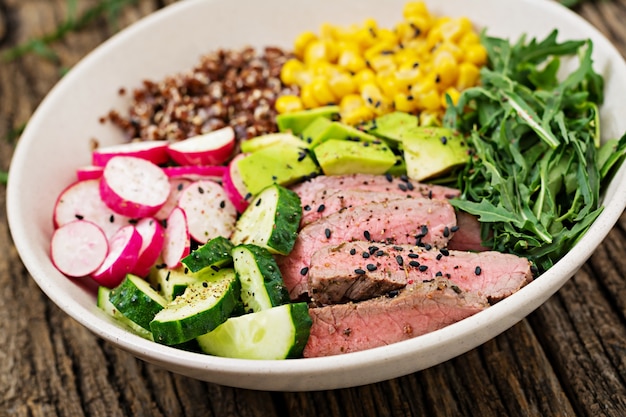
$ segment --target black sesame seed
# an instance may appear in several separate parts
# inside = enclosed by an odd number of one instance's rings
[[[362,275],[366,274],[366,271],[362,269],[358,268],[353,271],[358,275]]]
[[[303,207],[304,211],[310,211],[311,209],[312,208],[308,205],[306,205]]]
[[[387,173],[385,175],[386,180],[391,183],[393,180],[393,178],[391,174]]]
[[[204,189],[202,187],[198,187],[198,190],[199,194],[203,194],[204,193]]]
[[[438,255],[437,253],[436,260],[440,261],[443,256],[440,252]]]
[[[209,287],[208,286],[208,283],[206,282],[202,282],[202,286],[205,288]]]
[[[481,275],[482,271],[481,267],[480,266],[476,266],[475,271],[474,271],[476,276]]]
[[[75,214],[75,218],[79,220],[83,220],[84,218],[84,216],[79,214]]]
[[[367,252],[365,250],[362,254],[362,256],[365,260],[366,259],[370,257],[370,254]]]
[[[402,183],[400,183],[399,182],[398,187],[401,191],[405,191],[405,193],[408,189],[406,185]]]
[[[252,196],[252,194],[248,192],[244,197],[244,200],[249,200]]]
[[[397,255],[395,259],[399,266],[403,266],[404,262],[402,256],[398,255]]]
[[[459,294],[463,291],[458,287],[459,286],[453,285],[450,287],[454,292],[455,290],[455,293]]]
[[[371,272],[376,270],[377,268],[377,266],[373,264],[367,264],[366,266],[367,270]]]
[[[260,198],[258,199],[257,200],[255,204],[256,207],[257,205],[257,207],[261,204],[261,200],[263,199]]]
[[[350,255],[355,255],[356,253],[356,249],[354,248],[353,247],[350,251]]]
[[[443,256],[449,256],[449,250],[446,248],[442,248],[441,247],[440,252]]]
[[[223,200],[219,202],[221,203],[219,204],[220,208],[224,209],[226,205],[226,202]],[[258,206],[258,203],[257,204]]]
[[[399,295],[399,291],[397,290],[392,290],[387,293],[387,297],[392,298],[394,298],[398,296]]]
[[[379,251],[376,251],[375,255],[379,257],[384,255],[386,253],[382,250],[377,250]]]
[[[370,246],[368,249],[370,254],[372,254],[372,255],[377,251],[380,249],[376,246]]]
[[[419,267],[420,265],[418,261],[413,260],[409,262],[409,265],[412,267]]]
[[[403,251],[404,248],[400,246],[394,246],[393,249],[397,251]]]
[[[407,181],[406,186],[409,191],[413,191],[415,188],[415,187],[412,182],[408,182]]]
[[[426,265],[421,265],[420,264],[419,269],[421,272],[425,272],[428,268],[428,266]]]
[[[428,244],[425,244],[423,245],[426,250],[430,250],[432,249],[432,245]]]
[[[420,256],[418,254],[414,253],[409,253],[408,256],[410,258],[416,259]]]
[[[451,228],[450,229],[451,232],[455,232],[459,230],[459,226],[454,226]]]
[[[220,269],[220,267],[216,265],[211,265],[210,268],[216,272],[218,272]]]
[[[443,145],[447,144],[447,138],[446,136],[442,136],[440,139],[442,144],[445,144]]]
[[[435,276],[440,277],[444,276],[442,275],[444,274],[440,271],[438,271],[435,275]]]
[[[450,229],[446,226],[445,228],[444,226],[443,235],[445,237],[449,237],[450,233]]]
[[[308,273],[309,269],[308,267],[304,267],[300,270],[300,274],[304,276],[305,275]]]
[[[110,223],[114,223],[115,219],[114,215],[112,214],[109,219]]]
[[[324,211],[325,210],[325,206],[324,204],[320,204],[317,209],[318,214],[319,213]]]
[[[371,236],[369,231],[365,230],[367,231],[363,231],[365,232],[363,233],[366,240],[369,241],[371,240]]]
[[[325,235],[327,239],[329,239],[331,235],[331,230],[327,228],[325,230]]]

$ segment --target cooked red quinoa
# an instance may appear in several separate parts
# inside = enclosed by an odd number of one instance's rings
[[[260,52],[249,46],[235,50],[220,49],[202,56],[198,64],[190,70],[169,76],[160,81],[144,80],[142,87],[134,90],[132,94],[132,102],[127,116],[113,110],[102,121],[109,120],[123,130],[129,140],[161,140],[178,141],[224,127],[229,125],[233,127],[239,140],[277,131],[274,104],[277,97],[284,94],[298,94],[293,88],[284,86],[280,79],[280,71],[284,62],[291,57],[291,53],[276,47],[266,47]]]

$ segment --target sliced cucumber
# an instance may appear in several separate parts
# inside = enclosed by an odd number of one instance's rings
[[[156,314],[164,308],[168,301],[151,287],[149,283],[142,278],[131,274],[127,274],[123,281],[109,293],[109,301],[126,317],[146,330],[150,330],[150,323]]]
[[[244,244],[254,244],[265,248],[272,253],[286,255],[290,252],[294,245],[302,213],[300,197],[294,192],[284,187],[275,184],[266,188],[257,195],[238,220],[231,240],[235,245]]]
[[[222,273],[219,280],[198,282],[190,284],[181,296],[177,297],[155,316],[150,325],[154,340],[167,345],[174,345],[186,342],[212,330],[227,319],[231,314],[237,305],[240,291],[240,286],[233,270],[229,273]]]
[[[222,236],[217,237],[212,239],[192,252],[180,261],[193,272],[197,272],[205,268],[211,268],[215,270],[223,267],[232,265],[232,259],[231,252],[234,246],[228,239]]]
[[[234,267],[241,286],[241,298],[246,312],[256,312],[267,309],[290,302],[290,298],[278,266],[275,260],[270,252],[264,248],[250,244],[236,246],[233,250]]]
[[[114,304],[110,302],[109,297],[112,290],[107,287],[99,286],[97,294],[97,306],[103,311],[125,327],[141,337],[152,340],[152,336],[151,332],[145,329],[126,317],[116,308]]]
[[[233,274],[232,268],[226,268],[216,271],[210,268],[204,269],[194,273],[190,271],[183,265],[173,269],[163,268],[153,268],[148,278],[153,287],[169,302],[181,295],[190,284],[206,281],[212,281],[219,280],[222,274]]]
[[[199,345],[203,352],[218,356],[247,359],[266,359],[270,360],[300,357],[309,337],[312,322],[308,312],[308,307],[306,303],[295,303],[282,305],[258,312],[231,318],[212,331],[197,338]]]

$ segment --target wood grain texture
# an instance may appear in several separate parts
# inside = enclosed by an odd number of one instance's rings
[[[259,416],[626,416],[626,215],[579,273],[535,313],[498,337],[457,358],[418,373],[380,383],[347,389],[313,392],[266,392],[229,388],[176,375],[139,360],[94,336],[49,301],[26,272],[13,246],[7,224],[4,186],[0,188],[0,333],[0,416]],[[32,53],[0,65],[0,138],[5,138],[25,123],[45,95],[68,69],[113,33],[172,1],[139,0],[121,8],[115,20],[101,16],[79,31],[71,33],[51,45],[56,54],[49,59]],[[63,0],[0,0],[0,54],[15,46],[53,31],[66,18],[70,2]],[[576,11],[605,33],[626,56],[626,0],[584,2]],[[14,145],[5,139],[0,140],[0,171],[8,169]],[[78,14],[97,4],[97,0],[78,0]]]

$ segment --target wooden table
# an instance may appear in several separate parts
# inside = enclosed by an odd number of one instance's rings
[[[393,380],[356,388],[307,393],[259,392],[220,386],[173,374],[139,360],[101,340],[63,313],[40,291],[23,266],[11,242],[5,209],[0,214],[0,416],[286,416],[545,416],[626,416],[626,215],[621,220],[581,271],[544,305],[512,329],[464,355],[427,370]],[[174,0],[79,0],[0,0],[0,170],[6,171],[21,127],[64,71],[116,31]],[[600,1],[586,1],[574,9],[600,29],[626,56],[626,0]],[[30,49],[8,57],[14,47],[55,32],[76,3],[75,16],[85,16],[85,11],[97,11],[100,3],[106,3],[114,13],[96,13],[94,19],[77,19],[80,29],[57,32],[59,39],[50,43],[30,42]],[[0,184],[0,203],[5,206],[5,187]]]

